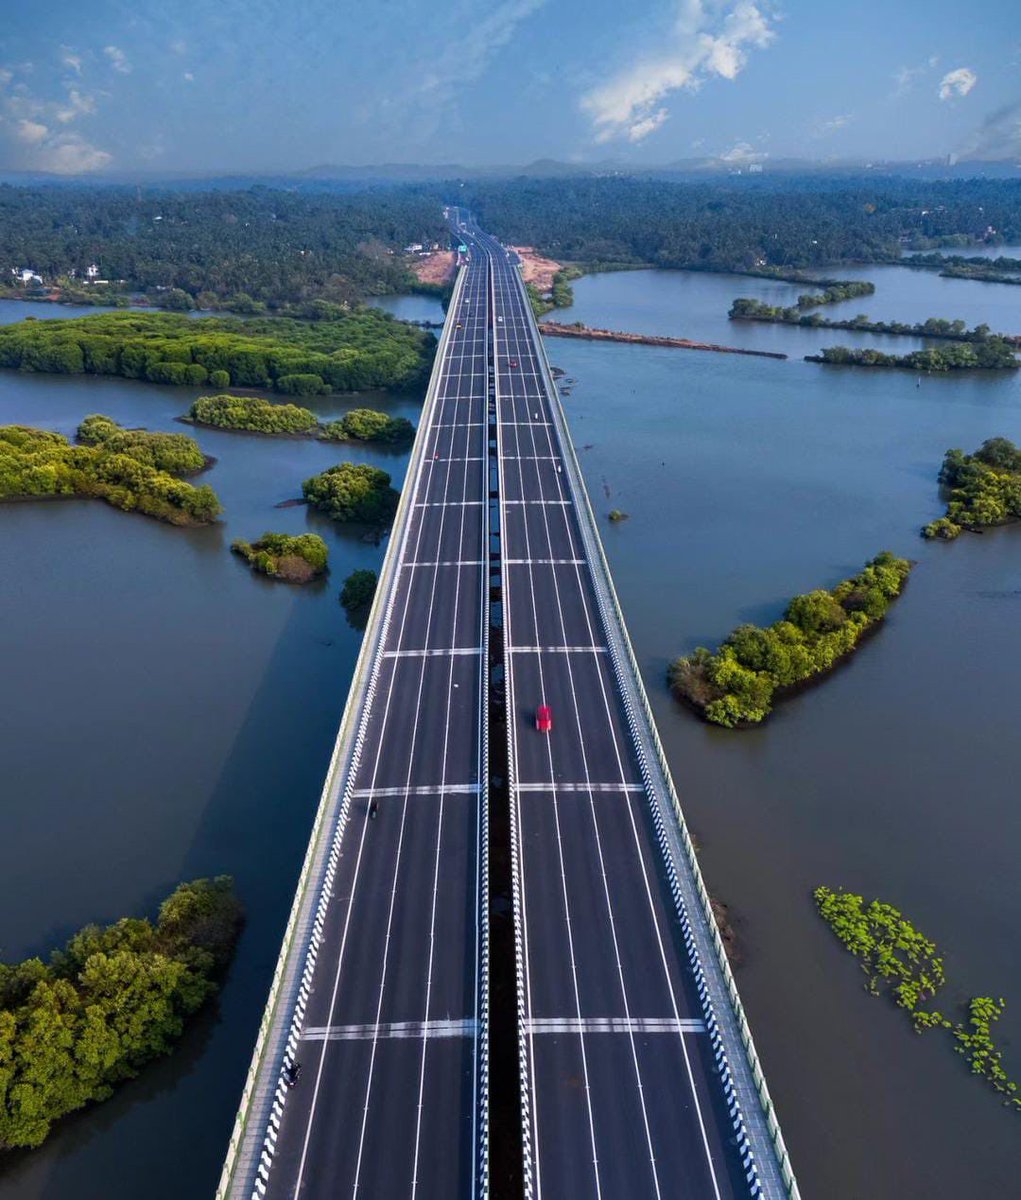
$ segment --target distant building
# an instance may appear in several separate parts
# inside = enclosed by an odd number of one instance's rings
[[[763,172],[763,165],[760,163],[751,163],[748,168],[748,172],[751,174],[757,174]]]
[[[423,251],[424,247],[422,243],[416,243],[408,244],[405,248],[405,253],[418,253]]]
[[[40,274],[30,268],[12,268],[11,273],[20,283],[25,284],[37,283],[42,284],[43,280]]]
[[[94,282],[98,280],[100,269],[97,264],[93,263],[86,268],[86,277],[89,282]]]

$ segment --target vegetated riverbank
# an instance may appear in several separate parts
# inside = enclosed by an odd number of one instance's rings
[[[546,336],[647,345],[762,357],[784,360],[789,356],[779,352],[734,347],[711,343],[704,343],[682,338],[631,333],[591,328],[583,324],[565,325],[555,322],[539,322],[539,331]]]
[[[303,584],[323,575],[327,571],[328,548],[322,538],[315,534],[290,535],[279,533],[266,532],[254,544],[237,538],[231,545],[231,551],[243,558],[254,571],[285,582]]]
[[[35,372],[110,375],[176,385],[266,388],[292,395],[313,395],[378,388],[407,389],[421,384],[430,369],[436,341],[431,334],[398,321],[379,308],[364,307],[330,320],[304,322],[289,318],[194,318],[168,313],[113,313],[40,321],[29,320],[0,328],[0,366]]]
[[[182,884],[161,904],[157,920],[127,918],[105,928],[85,926],[45,963],[36,958],[0,967],[0,1150],[41,1145],[56,1120],[88,1104],[108,1099],[118,1084],[136,1075],[150,1061],[169,1052],[184,1030],[186,1020],[217,994],[241,928],[241,909],[228,876]]]
[[[940,1011],[921,1006],[934,998],[945,983],[943,959],[937,954],[935,944],[928,940],[893,906],[874,900],[866,907],[862,896],[822,886],[815,888],[814,897],[819,913],[846,949],[856,957],[867,976],[867,988],[872,995],[878,995],[881,981],[889,984],[888,991],[897,1005],[909,1012],[916,1033],[935,1028],[952,1031],[956,1050],[968,1059],[972,1073],[980,1075],[1004,1098],[1004,1104],[1021,1111],[1018,1085],[1010,1080],[1002,1064],[1002,1053],[992,1040],[992,1025],[1004,1012],[1005,1000],[974,996],[968,1003],[968,1024],[952,1023]]]
[[[929,254],[917,254],[897,261],[902,265],[917,269],[937,269],[940,276],[945,278],[966,279],[979,282],[1013,285],[1021,285],[1021,259],[1004,256],[995,258],[974,256],[944,255],[933,253]]]
[[[950,493],[946,514],[922,528],[923,537],[953,540],[965,529],[972,530],[1013,522],[1021,518],[1021,451],[1008,439],[1000,437],[986,440],[974,454],[968,455],[959,449],[947,450],[938,478],[940,485]]]
[[[786,307],[773,306],[754,299],[737,298],[728,313],[730,320],[745,320],[781,324],[792,324],[807,328],[835,329],[884,335],[922,337],[968,343],[978,343],[993,340],[1021,349],[1021,336],[1017,336],[991,332],[987,325],[979,325],[970,330],[964,321],[933,318],[912,324],[894,321],[871,321],[864,315],[837,320],[825,318],[816,313],[806,313],[796,306]]]
[[[275,436],[312,437],[328,441],[349,441],[372,442],[393,446],[404,446],[414,438],[414,425],[405,418],[394,418],[378,410],[362,408],[352,410],[339,419],[324,423],[309,409],[292,404],[276,404],[261,398],[224,394],[197,398],[183,421],[218,429]]]
[[[0,500],[72,497],[95,497],[125,511],[136,511],[177,526],[202,525],[213,522],[222,510],[218,497],[209,485],[194,486],[176,477],[177,468],[161,468],[158,463],[187,464],[185,470],[201,470],[206,461],[193,441],[183,435],[151,434],[141,430],[123,430],[107,417],[90,417],[80,427],[93,444],[72,445],[64,435],[24,426],[0,426]],[[191,448],[181,449],[181,443],[189,443],[200,461],[195,467]]]
[[[982,370],[1015,370],[1021,365],[1010,344],[1001,340],[991,338],[975,343],[954,343],[945,347],[917,350],[905,355],[892,355],[868,348],[854,349],[843,346],[825,348],[818,355],[806,355],[804,361],[834,365],[895,368],[924,372],[956,372]]]
[[[759,723],[770,713],[775,696],[827,671],[851,653],[864,634],[883,619],[891,601],[899,595],[913,565],[885,551],[869,562],[858,575],[841,583],[831,591],[821,590],[793,597],[782,619],[766,629],[746,624],[735,630],[714,654],[704,647],[671,663],[668,674],[671,689],[676,698],[686,701],[708,721],[733,729]]]

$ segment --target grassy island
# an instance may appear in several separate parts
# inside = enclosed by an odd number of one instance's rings
[[[199,386],[268,388],[285,394],[307,395],[378,388],[411,388],[422,382],[429,372],[435,341],[431,334],[401,322],[376,308],[356,308],[333,319],[305,322],[288,318],[257,318],[247,321],[222,317],[194,319],[182,314],[121,312],[46,321],[28,320],[0,329],[0,366],[35,372],[114,375],[166,384]]]
[[[821,886],[813,893],[818,912],[844,947],[857,958],[867,977],[867,991],[876,996],[884,986],[896,1004],[908,1012],[917,1033],[933,1028],[951,1031],[957,1052],[967,1057],[972,1073],[982,1076],[1004,1099],[1005,1105],[1021,1111],[1018,1085],[1010,1080],[1002,1064],[1002,1054],[992,1039],[992,1026],[1005,1009],[1005,1000],[979,996],[969,1000],[967,1023],[954,1024],[940,1012],[925,1006],[945,984],[943,961],[932,942],[925,937],[894,907],[875,899],[866,905],[862,896]]]
[[[290,535],[267,532],[253,544],[238,538],[232,543],[231,550],[246,560],[253,570],[286,582],[305,583],[325,573],[327,568],[328,548],[323,539],[317,534]]]
[[[960,449],[947,450],[939,476],[939,484],[950,493],[946,516],[926,525],[921,533],[927,538],[949,540],[955,538],[965,529],[973,529],[1010,523],[1021,518],[1021,451],[1008,439],[1000,437],[986,440],[974,454],[968,456]]]
[[[782,619],[766,629],[747,624],[736,629],[714,654],[701,646],[692,655],[674,660],[667,675],[674,696],[691,704],[707,721],[731,728],[759,723],[770,713],[776,692],[793,687],[826,672],[851,653],[865,632],[883,619],[891,601],[899,595],[910,572],[912,564],[885,551],[869,562],[858,575],[839,584],[833,591],[819,590],[793,597]]]
[[[339,420],[321,423],[310,409],[288,403],[276,404],[261,398],[224,394],[201,397],[194,402],[185,420],[215,428],[280,436],[314,437],[330,441],[360,441],[394,445],[401,445],[411,441],[415,431],[411,422],[404,418],[393,418],[377,410],[366,408],[354,409]]]
[[[73,445],[61,434],[22,426],[0,426],[0,500],[58,497],[96,497],[126,511],[136,511],[179,526],[208,524],[222,512],[216,493],[207,485],[196,487],[154,464],[172,461],[176,473],[200,468],[204,461],[194,442],[183,435],[151,434],[141,430],[124,430],[106,417],[94,416],[85,420],[78,433],[86,444]]]
[[[310,504],[336,521],[384,525],[393,518],[400,494],[390,486],[391,475],[381,469],[365,464],[340,463],[303,482],[303,495]]]
[[[109,1098],[118,1084],[136,1075],[149,1061],[168,1053],[182,1034],[186,1021],[216,994],[229,963],[241,925],[241,910],[228,877],[183,883],[161,904],[156,922],[129,917],[107,927],[86,926],[46,963],[37,958],[0,966],[0,1150],[39,1146],[55,1121],[85,1105]]]
[[[913,324],[891,321],[870,321],[864,314],[842,320],[826,319],[814,313],[805,313],[797,307],[775,307],[753,299],[740,298],[735,300],[728,314],[731,319],[794,324],[808,328],[834,329],[888,335],[951,340],[956,342],[977,343],[995,341],[1011,344],[1012,339],[1005,335],[992,333],[988,325],[980,324],[969,330],[964,321],[933,318]]]
[[[905,355],[886,354],[873,349],[853,349],[843,346],[824,348],[819,355],[805,356],[805,361],[839,365],[900,368],[923,372],[940,372],[987,369],[1016,369],[1021,366],[1010,343],[1000,338],[990,337],[985,340],[972,343],[953,343],[944,347],[915,351]]]
[[[261,398],[222,394],[199,397],[191,406],[187,419],[195,423],[221,429],[276,435],[313,435],[318,428],[318,419],[311,410],[291,403],[275,404]]]

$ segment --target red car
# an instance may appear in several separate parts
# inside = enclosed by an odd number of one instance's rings
[[[551,731],[552,727],[552,713],[550,708],[545,705],[541,705],[537,708],[535,722],[537,731],[547,733]]]
[[[518,368],[518,361],[515,359],[510,359],[508,364],[510,368]]]

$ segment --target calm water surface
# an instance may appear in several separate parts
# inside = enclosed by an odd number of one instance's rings
[[[809,890],[821,881],[895,902],[941,947],[948,968],[947,1010],[973,994],[1005,995],[1011,1006],[999,1032],[1011,1070],[1021,1076],[1021,884],[1017,680],[1021,675],[1021,528],[929,546],[916,529],[941,511],[934,478],[944,449],[1003,433],[1021,442],[1021,381],[999,375],[927,379],[722,355],[551,341],[552,356],[576,382],[566,403],[597,513],[620,506],[631,519],[602,533],[710,888],[731,906],[746,958],[738,977],[806,1200],[1016,1197],[1021,1170],[1021,1127],[935,1033],[916,1038],[900,1012],[864,993],[861,974],[814,914]],[[145,910],[184,876],[235,873],[250,919],[218,1011],[189,1034],[179,1052],[95,1110],[65,1123],[44,1148],[0,1171],[0,1200],[211,1196],[358,646],[335,596],[349,569],[377,565],[382,553],[299,508],[274,510],[311,473],[345,456],[381,463],[399,479],[406,460],[301,442],[197,431],[227,515],[219,528],[182,532],[87,501],[0,508],[1,755],[6,768],[0,875],[6,883],[0,942],[5,958],[45,951],[81,923]],[[673,704],[662,682],[669,657],[719,640],[740,621],[773,621],[793,592],[836,583],[883,547],[920,561],[884,629],[826,683],[782,707],[763,729],[737,734],[707,728]],[[637,272],[578,280],[575,307],[557,318],[811,353],[802,330],[728,323],[725,311],[736,294],[785,301],[799,289],[736,277]],[[197,393],[124,381],[0,375],[0,418],[70,431],[88,411],[167,430]],[[940,314],[1021,328],[1018,291],[892,268],[867,272],[880,287],[867,309],[913,320]],[[330,544],[332,577],[321,589],[292,589],[253,577],[226,552],[231,538],[270,529],[320,531]],[[978,315],[944,305],[943,283]],[[417,404],[400,400],[391,411],[416,419]],[[352,405],[332,398],[322,405],[331,415]]]

